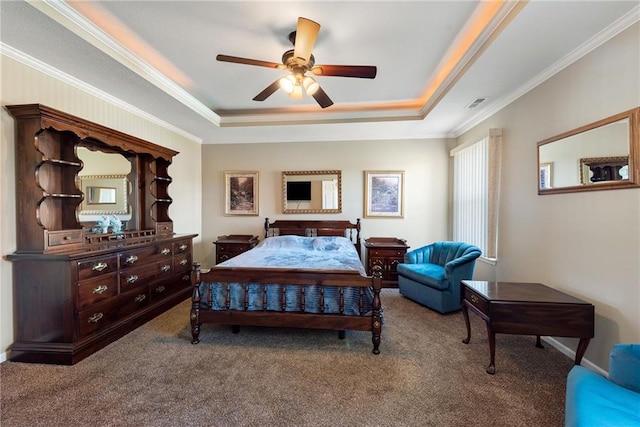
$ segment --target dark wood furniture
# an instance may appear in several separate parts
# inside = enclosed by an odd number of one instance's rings
[[[594,336],[594,305],[539,283],[495,282],[463,280],[462,309],[468,335],[462,342],[468,344],[471,336],[468,309],[472,310],[486,322],[490,349],[490,363],[486,369],[489,374],[495,374],[495,333],[536,335],[536,347],[543,348],[540,338],[541,335],[580,338],[576,353],[575,364],[579,365],[590,341]]]
[[[373,353],[378,355],[382,326],[380,290],[382,286],[380,268],[375,268],[372,277],[364,276],[354,270],[326,270],[279,268],[247,268],[215,266],[208,270],[203,270],[196,262],[192,275],[193,293],[191,315],[192,344],[198,344],[201,323],[212,323],[236,326],[247,325],[273,327],[288,327],[338,330],[343,338],[345,330],[372,331]],[[371,287],[374,293],[373,308],[370,313],[361,316],[325,313],[306,313],[308,312],[227,310],[216,311],[207,309],[201,303],[202,296],[199,288],[201,282],[239,283],[244,284],[249,283],[291,285],[326,285],[342,287]],[[281,220],[269,223],[268,217],[265,222],[265,238],[276,235],[321,236],[350,236],[357,250],[360,246],[360,220],[355,224],[348,221],[335,221]]]
[[[365,240],[366,255],[365,265],[369,274],[371,274],[373,267],[377,266],[381,267],[383,276],[383,287],[397,287],[398,283],[397,264],[404,262],[404,256],[409,247],[404,239],[384,237],[372,237]]]
[[[254,247],[258,244],[259,240],[257,236],[249,235],[225,235],[223,236],[218,236],[217,240],[213,242],[216,248],[216,265],[227,260]]]
[[[188,297],[192,259],[192,235],[175,235],[168,211],[172,202],[167,190],[172,180],[167,170],[177,152],[38,104],[5,107],[16,120],[15,153],[16,157],[17,249],[5,258],[13,262],[13,282],[15,341],[12,345],[10,359],[15,361],[66,364],[74,364]],[[91,224],[79,223],[78,211],[84,195],[78,185],[78,175],[85,165],[77,156],[77,147],[109,153],[119,153],[131,163],[131,171],[127,177],[130,187],[128,201],[131,217],[127,222],[127,230],[118,234],[95,234],[90,232]]]

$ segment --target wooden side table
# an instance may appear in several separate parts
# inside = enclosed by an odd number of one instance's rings
[[[396,269],[397,264],[404,262],[404,256],[409,247],[404,239],[383,237],[372,237],[365,240],[366,256],[365,264],[367,269],[367,274],[372,275],[372,269],[375,265],[379,265],[382,269],[383,274],[382,281],[383,287],[398,287],[398,277]]]
[[[259,241],[258,237],[253,235],[224,235],[222,236],[218,236],[217,240],[213,242],[216,247],[216,265],[239,254],[251,249],[256,246]]]
[[[485,371],[489,374],[495,374],[495,333],[531,335],[536,335],[536,347],[543,348],[540,335],[579,338],[574,364],[579,365],[590,341],[594,336],[594,308],[592,304],[539,283],[497,282],[462,280],[462,311],[468,336],[461,341],[467,345],[471,339],[469,309],[483,319],[486,323],[490,352],[490,362]]]

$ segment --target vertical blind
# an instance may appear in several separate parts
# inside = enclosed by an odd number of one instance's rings
[[[478,246],[485,257],[488,252],[488,215],[489,211],[488,188],[488,166],[489,162],[488,137],[472,145],[454,153],[454,192],[453,215],[453,240],[469,243]]]

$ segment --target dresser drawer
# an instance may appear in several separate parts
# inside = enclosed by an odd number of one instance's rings
[[[403,259],[404,255],[406,251],[405,250],[391,249],[371,249],[369,255],[371,257],[397,257]]]
[[[98,332],[117,320],[118,303],[117,298],[112,300],[96,304],[78,313],[78,325],[80,338],[85,337],[93,333]]]
[[[191,261],[191,255],[190,253],[174,257],[174,272],[179,273],[177,272],[188,271],[191,269],[192,262]]]
[[[149,289],[145,287],[124,294],[119,297],[119,306],[117,312],[118,318],[122,318],[128,316],[145,307],[149,304],[150,300],[149,293]]]
[[[77,262],[78,281],[82,281],[88,279],[112,273],[117,271],[117,259],[115,255],[93,258],[80,261]]]
[[[152,284],[150,287],[150,296],[152,302],[160,300],[187,288],[191,287],[190,279],[188,274],[183,274],[174,276],[169,280],[164,281]]]
[[[127,269],[120,272],[120,292],[125,292],[135,287],[146,285],[155,280],[161,280],[170,277],[173,273],[172,259],[167,260],[144,265]]]
[[[189,238],[189,240],[183,240],[178,242],[174,242],[173,245],[173,253],[176,255],[184,253],[190,253],[192,248],[192,242]]]
[[[88,306],[113,297],[117,295],[118,291],[118,276],[116,272],[112,272],[112,273],[88,280],[82,281],[78,283],[77,296],[77,305],[78,309],[82,309]]]
[[[155,245],[145,248],[122,252],[119,256],[121,269],[126,269],[162,259],[171,259],[173,251],[171,243],[161,245]]]
[[[66,245],[71,244],[79,244],[83,243],[83,235],[82,230],[62,230],[58,231],[47,231],[47,244],[49,247],[54,246]]]

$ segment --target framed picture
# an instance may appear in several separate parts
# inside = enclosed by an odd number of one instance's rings
[[[539,181],[540,189],[544,189],[551,188],[552,178],[552,162],[542,163],[541,162],[539,170]]]
[[[404,215],[404,171],[365,171],[365,196],[364,217],[379,217],[402,218]]]
[[[258,205],[258,171],[224,171],[225,181],[225,215],[252,215],[256,216],[259,214]]]

